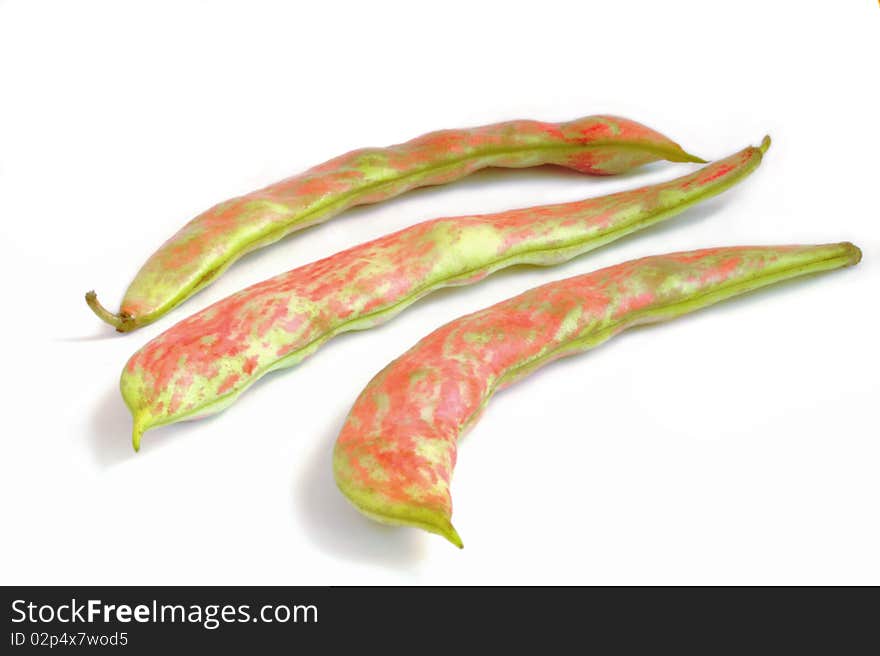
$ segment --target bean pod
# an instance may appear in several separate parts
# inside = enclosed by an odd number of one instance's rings
[[[242,255],[276,241],[290,233],[324,221],[352,206],[378,202],[418,187],[452,182],[485,167],[520,168],[552,163],[592,175],[618,174],[653,161],[703,162],[666,137],[638,123],[614,116],[594,116],[558,124],[524,120],[510,121],[471,129],[436,131],[399,145],[353,151],[255,192],[220,203],[190,221],[158,249],[142,267],[124,295],[119,312],[112,313],[101,305],[93,291],[85,295],[88,305],[103,320],[124,333],[154,321],[210,283]]]
[[[363,244],[260,283],[231,296],[186,319],[148,343],[128,361],[121,378],[121,392],[134,418],[133,445],[138,450],[142,432],[149,428],[215,413],[232,403],[236,397],[267,372],[296,364],[336,334],[370,327],[386,321],[423,296],[440,287],[473,283],[502,268],[521,263],[553,265],[677,214],[689,206],[728,188],[757,168],[770,141],[766,138],[760,147],[751,147],[681,178],[661,184],[573,203],[529,208],[489,215],[434,219]]]
[[[709,249],[643,258],[546,285],[454,321],[431,333],[374,377],[356,401],[336,442],[333,465],[339,490],[364,514],[385,523],[415,526],[443,536],[461,548],[461,539],[451,522],[452,506],[449,488],[460,436],[476,422],[494,393],[553,360],[593,348],[629,327],[668,320],[755,289],[799,276],[855,264],[862,257],[858,248],[849,243],[812,246],[741,247]]]

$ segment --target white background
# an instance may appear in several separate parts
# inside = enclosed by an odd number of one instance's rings
[[[7,584],[334,584],[385,583],[772,584],[795,583],[880,584],[880,431],[878,425],[880,206],[878,202],[880,11],[875,0],[692,2],[446,2],[427,3],[0,2],[0,267],[3,280],[0,579]],[[151,431],[139,455],[131,451],[129,417],[115,386],[123,364],[138,347],[176,321],[243,286],[427,218],[579,199],[683,175],[694,166],[658,164],[622,178],[600,180],[554,169],[483,172],[466,180],[353,211],[244,259],[216,283],[158,323],[123,337],[97,321],[81,299],[89,288],[114,308],[142,261],[184,221],[222,199],[250,191],[357,147],[401,142],[433,129],[470,126],[516,118],[565,120],[602,111],[642,120],[706,158],[722,157],[771,134],[775,142],[762,167],[743,186],[671,222],[556,268],[507,271],[473,287],[438,293],[377,330],[337,338],[302,366],[270,376],[217,418]],[[352,510],[334,487],[329,462],[333,441],[353,400],[375,372],[437,325],[542,283],[646,254],[717,245],[853,240],[865,251],[858,267],[759,293],[672,323],[625,334],[594,352],[551,365],[498,397],[461,445],[452,494],[464,551],[419,530],[380,527]]]

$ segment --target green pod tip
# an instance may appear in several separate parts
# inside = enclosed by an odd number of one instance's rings
[[[440,535],[448,540],[452,544],[460,549],[463,549],[463,543],[459,535],[454,527],[450,522],[446,522],[445,526],[440,527],[436,527],[436,532]]]
[[[684,154],[679,160],[669,160],[672,161],[679,161],[683,163],[693,163],[704,164],[709,163],[709,160],[704,159],[700,157],[687,152],[683,150]]]
[[[137,419],[134,420],[132,431],[132,445],[135,452],[138,452],[140,449],[140,445],[142,436],[145,430],[143,423]]]
[[[862,252],[860,248],[854,244],[850,242],[843,242],[842,244],[849,252],[849,264],[852,265],[858,264],[862,258]]]

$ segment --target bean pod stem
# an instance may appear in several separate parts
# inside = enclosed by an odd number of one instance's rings
[[[678,214],[693,204],[726,190],[758,167],[770,141],[766,138],[760,147],[750,147],[681,178],[660,184],[578,202],[513,210],[497,214],[435,219],[360,245],[260,283],[231,296],[182,321],[144,346],[130,359],[121,376],[121,392],[134,418],[133,445],[137,450],[144,430],[221,411],[260,377],[273,370],[293,366],[338,333],[379,325],[436,288],[477,282],[496,270],[517,264],[554,265]]]
[[[809,246],[726,247],[648,257],[538,287],[506,301],[448,323],[426,337],[375,376],[356,400],[335,445],[333,465],[338,488],[363,514],[385,523],[414,526],[441,535],[459,548],[463,544],[451,522],[452,502],[449,489],[460,436],[476,422],[494,393],[555,359],[592,349],[627,328],[669,320],[735,296],[791,278],[856,264],[862,256],[858,248],[849,243]]]
[[[85,295],[87,303],[98,317],[123,333],[151,323],[212,282],[242,255],[274,242],[291,233],[326,220],[353,206],[378,202],[418,187],[448,183],[485,167],[520,168],[552,163],[596,176],[622,173],[652,161],[703,162],[664,136],[636,122],[612,116],[593,116],[559,124],[525,120],[511,121],[470,129],[437,131],[395,146],[356,150],[257,191],[218,204],[189,222],[167,241],[143,265],[126,292],[119,311],[114,313],[100,305],[94,290]]]

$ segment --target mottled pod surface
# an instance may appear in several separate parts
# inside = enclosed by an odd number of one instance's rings
[[[520,263],[547,265],[556,264],[664,219],[737,183],[757,167],[769,142],[766,138],[760,147],[752,147],[670,182],[578,202],[521,209],[489,215],[434,219],[344,251],[247,288],[178,323],[147,344],[130,359],[121,376],[121,391],[134,417],[133,443],[137,449],[142,432],[148,428],[217,412],[228,405],[253,382],[271,370],[296,364],[337,333],[367,328],[387,320],[424,295],[440,287],[476,282],[497,269]]]
[[[416,526],[443,536],[459,547],[463,545],[451,522],[452,508],[450,485],[460,435],[477,420],[494,392],[553,360],[593,348],[629,327],[667,320],[757,288],[802,275],[857,264],[862,253],[850,242],[813,246],[727,247],[648,257],[546,285],[454,321],[433,332],[375,376],[356,401],[337,440],[334,453],[334,474],[340,490],[362,513],[385,523]]]
[[[292,232],[326,220],[352,206],[378,202],[418,187],[448,183],[485,167],[516,168],[552,164],[595,175],[619,174],[653,161],[703,162],[666,137],[632,120],[611,116],[595,116],[562,123],[516,120],[469,129],[437,131],[395,146],[356,150],[257,191],[218,204],[189,222],[168,240],[143,265],[126,292],[117,314],[100,305],[94,292],[86,294],[87,303],[100,318],[125,333],[152,322],[216,279],[231,263],[248,252],[274,242]]]

